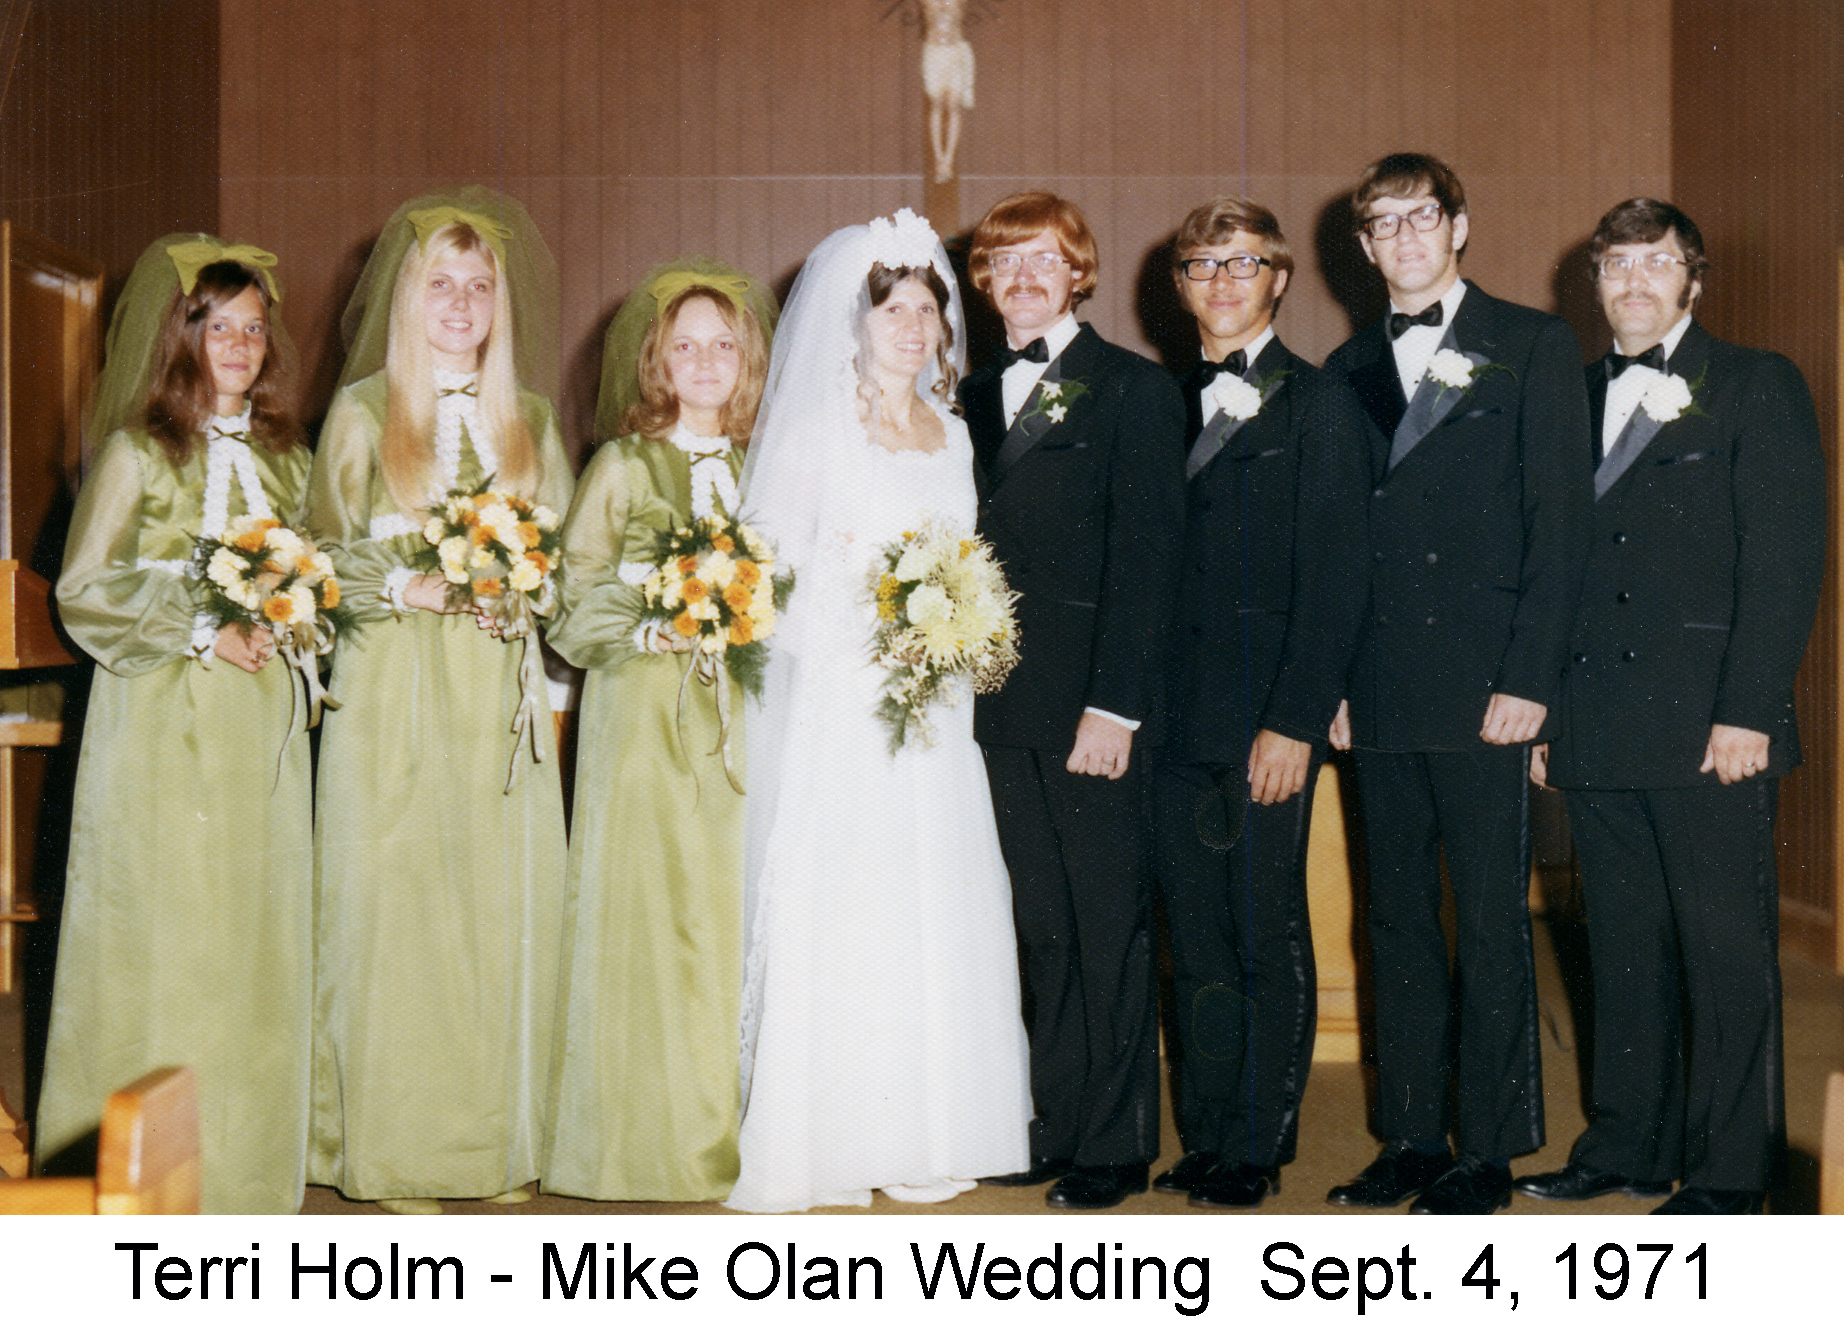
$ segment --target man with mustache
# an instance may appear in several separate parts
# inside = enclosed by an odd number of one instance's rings
[[[1027,192],[1000,200],[978,225],[972,241],[968,273],[1005,323],[1006,351],[963,383],[961,399],[974,445],[981,495],[979,523],[1019,595],[1020,662],[1001,692],[978,698],[974,731],[984,750],[1021,946],[1035,1113],[1030,1170],[988,1181],[1025,1186],[1056,1180],[1046,1197],[1052,1207],[1109,1208],[1147,1187],[1148,1164],[1158,1155],[1157,1017],[1151,932],[1151,892],[1142,801],[1147,748],[1159,740],[1158,678],[1163,634],[1173,609],[1178,543],[1184,515],[1183,405],[1169,374],[1077,323],[1072,311],[1095,287],[1098,265],[1094,237],[1076,206],[1048,192]]]
[[[1510,1202],[1509,1158],[1543,1145],[1543,1112],[1530,923],[1527,744],[1546,735],[1558,692],[1590,511],[1592,459],[1578,343],[1562,320],[1493,298],[1461,278],[1458,265],[1470,231],[1464,191],[1454,171],[1433,156],[1403,153],[1382,158],[1364,174],[1352,198],[1360,246],[1385,279],[1392,312],[1335,350],[1324,370],[1347,379],[1365,409],[1372,489],[1368,500],[1370,599],[1334,743],[1354,747],[1366,842],[1378,1091],[1373,1127],[1387,1145],[1362,1175],[1328,1193],[1331,1203],[1389,1208],[1415,1196],[1415,1212],[1487,1215]],[[1455,901],[1454,972],[1441,917],[1443,858]],[[1449,1098],[1459,1156],[1449,1154]]]
[[[1295,264],[1273,212],[1245,199],[1223,196],[1192,211],[1174,243],[1174,279],[1181,300],[1196,320],[1203,357],[1184,378],[1190,445],[1181,598],[1188,609],[1168,641],[1165,741],[1154,764],[1152,808],[1158,881],[1166,912],[1173,973],[1172,1031],[1182,1052],[1174,1113],[1186,1154],[1153,1184],[1201,1207],[1254,1207],[1279,1188],[1280,1167],[1292,1160],[1315,1034],[1317,988],[1304,875],[1314,780],[1325,753],[1367,593],[1364,509],[1370,488],[1361,409],[1344,381],[1295,356],[1276,336],[1272,321]]]
[[[1699,228],[1671,203],[1636,197],[1607,212],[1590,242],[1600,305],[1615,335],[1615,350],[1586,370],[1599,447],[1593,529],[1554,747],[1533,751],[1532,777],[1565,788],[1583,878],[1595,992],[1593,1119],[1561,1171],[1523,1177],[1516,1187],[1541,1199],[1584,1200],[1615,1192],[1657,1197],[1684,1183],[1657,1212],[1700,1215],[1758,1212],[1785,1150],[1774,832],[1777,780],[1800,762],[1792,689],[1818,605],[1826,541],[1825,470],[1813,404],[1801,372],[1784,357],[1716,340],[1692,316],[1708,265]]]

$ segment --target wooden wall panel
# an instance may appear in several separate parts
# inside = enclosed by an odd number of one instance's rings
[[[1844,678],[1837,570],[1841,547],[1839,482],[1840,246],[1844,244],[1844,189],[1838,165],[1844,157],[1844,10],[1827,0],[1678,0],[1675,6],[1673,164],[1676,199],[1701,227],[1712,264],[1699,314],[1718,335],[1785,353],[1799,365],[1813,391],[1832,469],[1832,569],[1800,681],[1798,706],[1808,762],[1782,784],[1781,857],[1782,918],[1787,942],[1844,971],[1844,916],[1837,876],[1844,735],[1837,714]]]
[[[220,107],[216,0],[75,0],[30,4],[18,0],[0,7],[0,61],[0,91],[0,210],[17,225],[100,260],[113,278],[122,279],[145,244],[164,232],[182,229],[215,230],[218,224],[217,143]]]
[[[587,420],[599,333],[640,274],[654,262],[688,250],[714,251],[785,285],[807,250],[831,228],[904,204],[921,208],[924,143],[918,31],[886,13],[886,0],[627,0],[510,0],[491,6],[455,6],[436,0],[222,0],[224,54],[223,203],[227,224],[284,256],[293,292],[286,315],[308,358],[308,413],[323,407],[337,366],[335,322],[363,249],[396,202],[425,187],[475,178],[521,196],[552,243],[565,273],[566,419]],[[969,28],[980,72],[961,154],[963,225],[1005,192],[1048,184],[1082,203],[1102,243],[1103,287],[1084,311],[1106,335],[1149,352],[1170,341],[1159,250],[1188,208],[1224,190],[1246,190],[1276,207],[1302,258],[1282,329],[1301,352],[1322,358],[1379,297],[1334,209],[1359,168],[1388,149],[1420,146],[1450,156],[1474,194],[1475,240],[1466,270],[1495,293],[1553,308],[1563,299],[1555,268],[1611,200],[1665,187],[1669,169],[1669,0],[1565,0],[1535,9],[1505,0],[1420,0],[1332,7],[1316,0],[994,0]]]

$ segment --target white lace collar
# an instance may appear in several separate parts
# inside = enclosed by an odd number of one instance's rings
[[[717,502],[733,517],[737,514],[738,494],[728,457],[732,446],[730,439],[722,434],[712,437],[697,436],[681,421],[666,440],[689,457],[691,472],[692,516],[695,521],[715,517]]]
[[[461,372],[437,367],[433,371],[436,390],[435,467],[432,477],[431,501],[439,501],[459,485],[462,435],[464,427],[484,477],[496,475],[499,468],[499,457],[483,423],[479,409],[477,373]]]
[[[246,403],[244,411],[236,417],[214,416],[206,424],[207,460],[200,533],[211,538],[220,538],[229,522],[230,483],[234,472],[242,492],[247,514],[272,520],[273,513],[263,488],[249,443],[250,411]]]

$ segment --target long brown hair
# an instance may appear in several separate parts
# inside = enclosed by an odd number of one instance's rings
[[[185,465],[213,412],[217,393],[203,345],[211,314],[249,289],[256,289],[264,307],[265,351],[262,365],[248,393],[251,411],[251,435],[268,450],[282,454],[303,442],[301,429],[285,398],[289,371],[275,327],[273,301],[259,272],[239,262],[224,259],[201,268],[191,293],[176,292],[154,347],[155,361],[144,424],[176,468]]]
[[[666,362],[665,350],[681,310],[694,298],[710,299],[729,329],[737,334],[740,352],[740,369],[735,388],[720,413],[720,425],[725,435],[737,446],[747,446],[766,380],[768,361],[767,340],[755,315],[746,305],[741,307],[728,295],[712,286],[692,285],[672,296],[656,313],[642,342],[636,367],[641,399],[628,407],[621,418],[621,431],[653,438],[667,438],[678,421],[679,405]]]
[[[479,413],[500,457],[495,486],[534,498],[541,480],[542,465],[537,445],[519,407],[519,388],[513,353],[514,333],[506,274],[493,249],[470,225],[453,222],[407,250],[393,290],[386,364],[386,416],[380,448],[381,467],[388,492],[400,510],[411,515],[426,510],[435,496],[428,491],[433,475],[436,388],[423,299],[432,265],[453,254],[473,252],[485,259],[495,272],[494,319],[482,350],[479,377]]]

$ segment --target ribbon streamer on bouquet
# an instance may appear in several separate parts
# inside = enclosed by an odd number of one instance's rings
[[[734,768],[730,744],[730,701],[728,672],[720,656],[708,654],[695,645],[681,682],[675,714],[675,728],[681,750],[689,752],[683,730],[683,719],[687,690],[695,677],[700,684],[714,688],[719,728],[718,744],[707,755],[720,755],[727,780],[736,794],[745,795],[745,788]],[[701,793],[695,763],[691,767],[695,790]]]
[[[521,644],[521,655],[518,669],[519,699],[511,726],[514,738],[505,790],[509,794],[515,780],[520,753],[528,743],[534,763],[542,763],[542,744],[537,724],[538,698],[545,686],[541,657],[536,640],[536,627],[529,602],[523,593],[509,591],[502,599],[497,615],[502,639],[517,635]]]
[[[307,698],[308,718],[301,731],[305,732],[318,724],[324,708],[339,709],[341,703],[329,694],[320,678],[318,657],[332,648],[331,628],[323,642],[311,628],[305,625],[276,631],[273,636],[279,656],[299,677]],[[279,787],[288,747],[296,733],[295,718],[299,708],[299,696],[292,684],[290,688],[291,708],[287,736],[279,753],[275,785]]]

